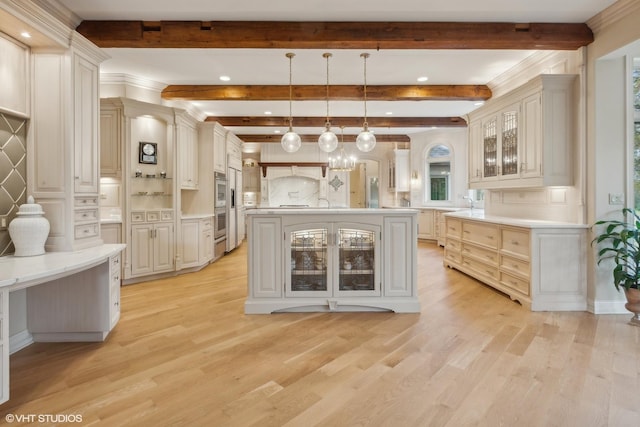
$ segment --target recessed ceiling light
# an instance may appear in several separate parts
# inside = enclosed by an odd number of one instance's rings
[[[229,81],[232,79],[229,76],[223,75],[218,78],[222,81]]]
[[[264,114],[266,115],[270,115],[273,113],[270,111],[265,111]]]
[[[428,78],[427,76],[421,76],[417,78],[417,81],[420,82],[425,82],[429,79]]]
[[[31,38],[31,34],[29,32],[25,31],[23,31],[22,33],[21,31],[21,36],[25,38]]]
[[[393,112],[389,111],[388,111],[384,114],[389,115],[393,115]]]
[[[275,130],[274,133],[279,134],[282,132],[279,130]]]
[[[475,102],[474,105],[475,106],[480,106],[484,105],[484,101],[477,101],[479,102]]]

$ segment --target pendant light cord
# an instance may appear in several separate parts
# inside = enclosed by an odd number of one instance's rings
[[[366,62],[368,57],[370,56],[369,53],[362,53],[360,56],[364,58],[364,88],[363,86],[364,92],[364,121],[363,126],[365,130],[368,128],[367,117],[367,74],[366,69],[367,71]]]
[[[323,55],[326,59],[326,124],[327,128],[330,124],[329,109],[329,58],[333,55],[330,53],[324,53]]]
[[[292,131],[292,121],[293,123],[292,114],[292,58],[296,55],[293,53],[287,53],[286,55],[289,59],[289,131]]]

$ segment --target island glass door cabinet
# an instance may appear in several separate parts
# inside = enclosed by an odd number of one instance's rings
[[[285,295],[290,297],[373,296],[381,296],[380,276],[380,267],[379,237],[381,233],[380,226],[368,226],[363,224],[327,223],[323,224],[305,224],[301,226],[285,227],[285,265],[287,269],[285,284]]]

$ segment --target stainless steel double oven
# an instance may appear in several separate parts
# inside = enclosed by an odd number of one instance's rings
[[[227,208],[226,204],[227,194],[227,182],[226,175],[215,171],[214,178],[214,232],[215,243],[214,258],[216,259],[224,255],[226,248],[227,226]]]

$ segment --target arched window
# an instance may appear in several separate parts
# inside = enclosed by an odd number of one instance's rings
[[[451,170],[452,158],[451,149],[447,146],[442,144],[438,144],[429,149],[426,156],[424,177],[425,181],[424,189],[425,193],[425,200],[428,202],[436,202],[451,201],[452,183],[452,177]]]

